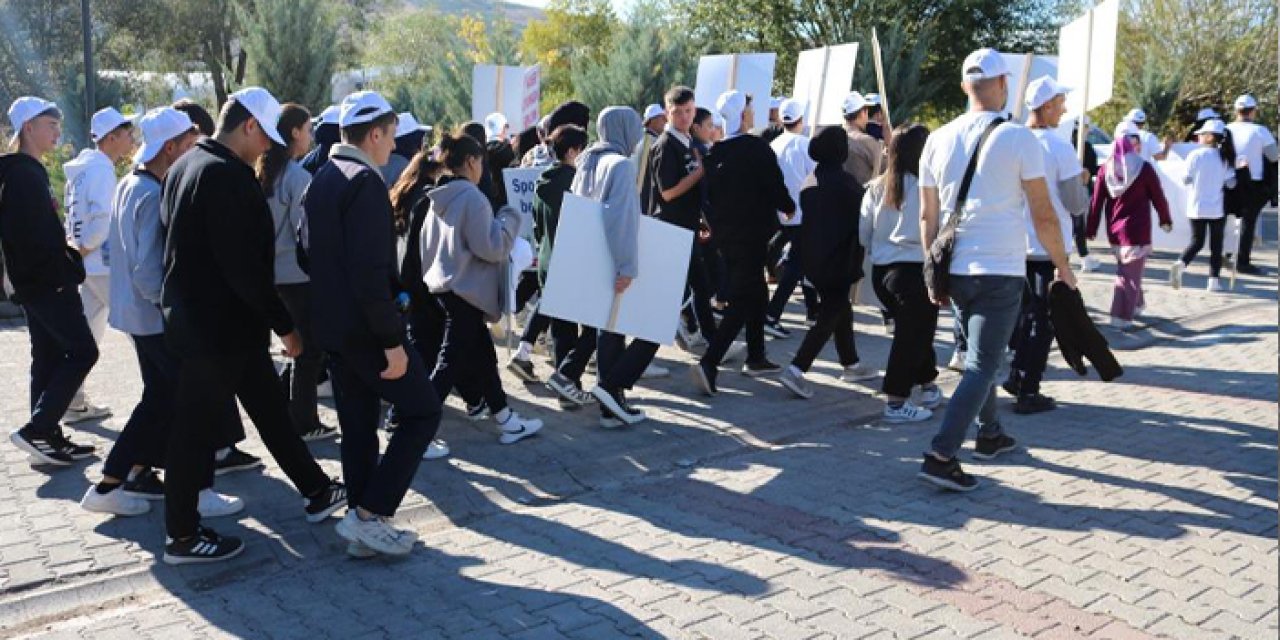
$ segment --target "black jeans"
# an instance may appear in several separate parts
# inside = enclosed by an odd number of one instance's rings
[[[320,424],[317,411],[317,386],[324,363],[324,352],[315,346],[312,331],[310,283],[277,285],[277,291],[293,319],[303,342],[303,353],[294,362],[289,391],[289,413],[295,429],[301,435],[318,428]]]
[[[142,465],[155,468],[163,468],[173,417],[178,365],[168,348],[163,333],[145,336],[131,336],[138,361],[143,387],[142,395],[111,449],[104,464],[103,475],[125,481],[133,465]]]
[[[226,406],[235,399],[239,399],[272,457],[303,496],[311,496],[324,489],[330,481],[290,422],[286,399],[280,386],[269,354],[264,350],[224,354],[181,357],[176,396],[176,413],[166,459],[165,514],[167,531],[173,539],[193,536],[201,519],[197,509],[199,489],[212,472],[214,451],[223,437]]]
[[[621,389],[630,389],[640,379],[658,351],[658,344],[634,338],[628,346],[625,336],[607,331],[598,331],[597,354],[598,373],[597,377],[599,386],[612,392]]]
[[[1251,265],[1251,253],[1256,232],[1257,223],[1262,208],[1269,199],[1270,194],[1263,181],[1254,181],[1249,184],[1249,190],[1240,214],[1241,222],[1241,230],[1240,243],[1236,262],[1237,268]]]
[[[923,276],[922,264],[914,261],[872,266],[872,281],[874,292],[896,322],[882,388],[886,395],[899,398],[909,398],[913,386],[932,383],[938,376],[936,357],[933,345],[938,319],[939,308],[930,301]]]
[[[375,514],[390,517],[394,515],[410,486],[426,448],[438,431],[441,415],[441,404],[432,387],[428,372],[418,352],[406,346],[408,365],[405,375],[395,380],[385,380],[380,377],[382,353],[346,355],[340,352],[329,354],[336,406],[343,436],[341,446],[343,475],[347,485],[349,508],[361,507]],[[391,436],[384,454],[379,458],[380,445],[377,431],[383,399],[395,408],[398,424]]]
[[[725,259],[729,288],[727,309],[702,360],[705,365],[718,366],[730,346],[745,326],[748,351],[747,362],[760,362],[766,358],[763,328],[768,297],[768,291],[764,276],[767,248],[763,241],[743,245],[721,247]]]
[[[482,312],[454,293],[449,292],[437,296],[443,305],[446,316],[442,347],[437,364],[431,376],[431,381],[438,398],[445,399],[453,389],[457,388],[465,399],[469,396],[483,398],[494,416],[507,407],[507,399],[502,387],[497,365],[496,351]]]
[[[788,245],[773,296],[766,311],[766,317],[771,321],[779,320],[797,285],[802,285],[807,315],[812,317],[815,313],[815,293],[812,287],[803,284],[802,249],[799,226],[784,226],[781,230],[782,238]]]
[[[65,287],[57,291],[22,300],[21,305],[26,317],[31,344],[31,356],[29,397],[31,416],[27,426],[33,435],[46,436],[61,432],[60,422],[75,394],[97,361],[99,352],[85,316],[81,299],[75,287]]]
[[[841,366],[847,367],[857,363],[859,359],[854,341],[852,307],[849,294],[850,286],[845,285],[822,289],[818,292],[817,317],[815,324],[807,333],[791,364],[806,373],[829,339],[833,337]]]
[[[521,341],[532,344],[536,342],[539,336],[551,326],[552,320],[550,317],[538,313],[536,307],[529,317],[521,337]]]
[[[1204,220],[1196,219],[1190,220],[1192,229],[1192,241],[1182,254],[1180,259],[1183,264],[1188,265],[1192,262],[1204,246],[1207,236],[1210,249],[1210,275],[1215,278],[1219,277],[1223,259],[1224,234],[1226,217],[1213,220]],[[1243,233],[1242,231],[1241,251],[1243,254]]]
[[[712,338],[716,327],[716,323],[711,307],[710,300],[716,293],[708,273],[707,262],[703,254],[709,250],[695,240],[692,245],[686,284],[686,297],[692,300],[692,312],[689,319],[696,323],[696,329],[709,343]],[[688,324],[689,329],[694,329],[694,324]]]
[[[551,329],[554,345],[556,367],[558,371],[581,387],[581,378],[590,359],[596,351],[597,341],[597,331],[593,328],[560,319],[552,319]]]
[[[1052,263],[1046,260],[1027,260],[1026,266],[1027,289],[1024,295],[1020,325],[1015,328],[1012,341],[1015,353],[1008,380],[1019,396],[1038,394],[1054,338],[1054,329],[1049,315],[1048,290],[1055,277],[1055,269]]]
[[[410,344],[418,354],[429,376],[437,366],[443,342],[447,316],[442,303],[437,296],[426,294],[421,299],[413,301],[408,318],[408,334]],[[478,394],[472,393],[470,387],[459,388],[459,394],[469,406],[476,406],[483,398]],[[394,423],[395,410],[393,405],[390,414]],[[439,400],[443,402],[445,398],[440,396]]]

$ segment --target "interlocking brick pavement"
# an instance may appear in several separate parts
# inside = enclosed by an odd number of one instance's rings
[[[218,489],[245,497],[248,507],[238,522],[209,522],[246,535],[246,554],[222,566],[171,568],[154,562],[163,540],[160,513],[115,520],[81,511],[75,503],[100,470],[97,464],[58,471],[31,467],[13,447],[0,447],[0,635],[38,638],[371,637],[562,638],[665,637],[700,638],[1141,638],[1263,638],[1277,635],[1276,400],[1277,345],[1275,279],[1243,278],[1229,295],[1200,292],[1202,266],[1193,267],[1182,292],[1160,285],[1169,256],[1160,256],[1148,271],[1149,319],[1131,333],[1107,332],[1127,373],[1112,385],[1074,375],[1056,359],[1044,387],[1063,407],[1037,416],[1006,416],[1006,426],[1025,448],[996,462],[967,464],[985,485],[970,495],[945,495],[917,482],[913,475],[938,419],[921,425],[879,425],[873,387],[838,384],[830,359],[814,367],[819,393],[811,402],[793,400],[775,383],[722,374],[723,394],[709,401],[692,394],[683,376],[684,356],[665,348],[660,356],[676,373],[671,380],[646,381],[635,395],[654,419],[622,433],[595,428],[594,413],[560,414],[548,392],[505,380],[518,408],[549,421],[541,436],[511,447],[498,446],[492,423],[471,424],[450,411],[441,431],[456,452],[450,461],[423,463],[400,520],[422,533],[423,548],[401,561],[347,559],[331,525],[306,525],[298,497],[277,469],[218,478]],[[70,430],[105,449],[137,397],[139,384],[128,340],[110,331],[102,360],[87,385],[91,396],[114,407],[117,416]],[[25,414],[26,334],[19,321],[0,329],[0,420],[17,427]],[[883,363],[889,340],[860,308],[858,346],[868,362]],[[1095,309],[1109,305],[1109,275],[1084,276],[1085,297]],[[331,442],[313,446],[325,469],[338,474],[337,447]],[[801,338],[770,343],[773,358],[784,361]],[[252,435],[248,449],[263,453]]]

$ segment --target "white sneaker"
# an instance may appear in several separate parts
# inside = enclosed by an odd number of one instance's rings
[[[333,398],[334,395],[331,380],[325,380],[317,385],[317,398],[324,399]]]
[[[947,366],[948,369],[959,372],[963,372],[965,369],[965,364],[967,357],[966,352],[959,350],[955,350]]]
[[[1180,289],[1182,285],[1183,276],[1186,266],[1181,260],[1177,260],[1171,267],[1169,273],[1169,284],[1174,289]]]
[[[904,423],[925,421],[931,418],[933,414],[929,409],[918,407],[909,402],[905,402],[900,408],[894,408],[886,403],[883,415],[883,421],[889,423]]]
[[[669,377],[670,373],[669,368],[654,364],[650,364],[645,370],[642,375],[642,379],[649,379]]]
[[[721,364],[732,362],[745,358],[747,351],[747,346],[745,342],[739,341],[734,341],[726,351],[724,355],[721,359]]]
[[[932,410],[941,405],[944,399],[944,395],[941,389],[936,385],[932,385],[926,386],[921,386],[921,391],[919,397],[921,407]]]
[[[1090,272],[1098,270],[1101,266],[1100,261],[1091,255],[1083,258],[1081,262],[1081,271],[1086,272]]]
[[[375,517],[370,520],[360,520],[355,509],[349,509],[344,517],[335,527],[336,532],[351,544],[348,545],[348,553],[353,555],[352,550],[362,553],[366,550],[389,555],[407,555],[411,552],[415,539],[404,532],[396,529],[383,517]],[[368,557],[366,554],[356,557]]]
[[[543,422],[538,419],[531,419],[523,418],[516,412],[510,410],[510,414],[505,422],[498,423],[502,432],[499,439],[500,444],[513,444],[536,434],[543,426]]]
[[[439,439],[434,439],[428,446],[423,455],[423,460],[432,460],[444,458],[450,455],[450,449],[446,442]]]
[[[809,399],[813,397],[814,391],[811,383],[806,380],[803,372],[796,371],[790,366],[783,369],[779,375],[779,382],[786,388],[798,397],[802,399]]]
[[[81,507],[90,512],[104,513],[122,516],[132,516],[141,515],[149,512],[151,507],[147,500],[126,495],[120,485],[105,494],[99,493],[95,485],[91,485],[86,492],[80,503]]]
[[[879,375],[879,371],[872,367],[861,362],[845,367],[838,379],[845,383],[862,381],[872,379]]]
[[[69,424],[73,424],[87,421],[104,419],[112,416],[112,412],[110,408],[94,405],[86,401],[83,405],[69,407],[65,413],[62,422]]]
[[[1207,282],[1206,290],[1210,292],[1222,292],[1224,289],[1220,278],[1210,277]]]
[[[1111,327],[1121,330],[1127,330],[1133,328],[1136,324],[1131,320],[1125,320],[1114,316],[1110,318],[1109,323]]]
[[[221,494],[211,489],[205,489],[199,492],[198,511],[202,518],[212,518],[228,516],[241,512],[244,508],[243,500],[237,497]]]

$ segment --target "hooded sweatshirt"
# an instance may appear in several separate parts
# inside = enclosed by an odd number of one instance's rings
[[[862,276],[862,249],[859,243],[859,215],[864,193],[863,187],[837,163],[818,164],[813,173],[806,178],[800,193],[800,205],[807,213],[801,228],[802,264],[805,277],[820,290],[846,290]]]
[[[541,175],[536,183],[533,205],[533,232],[539,248],[538,255],[538,271],[541,278],[545,281],[553,249],[555,236],[559,220],[559,215],[564,195],[571,187],[576,171],[572,165],[556,164]]]
[[[98,149],[85,149],[75,158],[63,166],[66,174],[65,205],[67,214],[65,222],[66,236],[72,245],[83,252],[86,275],[91,276],[104,276],[109,274],[107,240],[110,224],[111,209],[116,185],[116,178],[112,161]]]
[[[47,171],[39,161],[26,154],[0,155],[0,248],[4,254],[5,274],[15,290],[15,303],[35,299],[66,287],[74,287],[84,281],[85,273],[80,255],[67,246],[66,235],[56,213],[56,201],[52,194]]]
[[[465,179],[448,179],[428,192],[430,207],[421,232],[420,245],[424,275],[422,279],[432,294],[453,293],[483,312],[487,321],[496,322],[503,312],[504,287],[511,251],[523,223],[522,217],[513,207],[503,206],[495,216],[488,200],[478,187]]]
[[[602,111],[597,120],[597,130],[600,140],[582,153],[578,160],[578,170],[571,187],[573,194],[602,202],[606,239],[614,264],[614,276],[638,277],[638,231],[641,212],[639,194],[636,188],[637,165],[630,155],[644,133],[640,115],[628,107],[609,107]]]

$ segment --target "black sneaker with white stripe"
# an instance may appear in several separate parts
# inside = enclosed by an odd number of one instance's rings
[[[125,495],[148,500],[164,500],[164,487],[163,482],[154,469],[147,469],[131,479],[125,481],[122,488]]]
[[[331,480],[328,486],[317,494],[307,498],[305,508],[307,521],[311,523],[320,523],[332,515],[341,508],[347,505],[347,491],[345,485],[336,480]]]
[[[223,458],[215,460],[215,474],[219,476],[238,471],[255,469],[264,466],[264,464],[261,459],[232,446],[229,451]]]
[[[19,430],[13,431],[10,436],[11,441],[20,449],[28,454],[34,462],[59,466],[70,466],[74,461],[86,458],[92,455],[94,451],[93,446],[78,445],[74,444],[59,432],[55,431],[47,435],[34,432],[29,425]]]
[[[163,560],[166,564],[175,565],[213,563],[229,559],[240,554],[244,549],[244,543],[240,538],[229,536],[221,536],[211,529],[199,526],[196,535],[184,540],[167,539]]]

